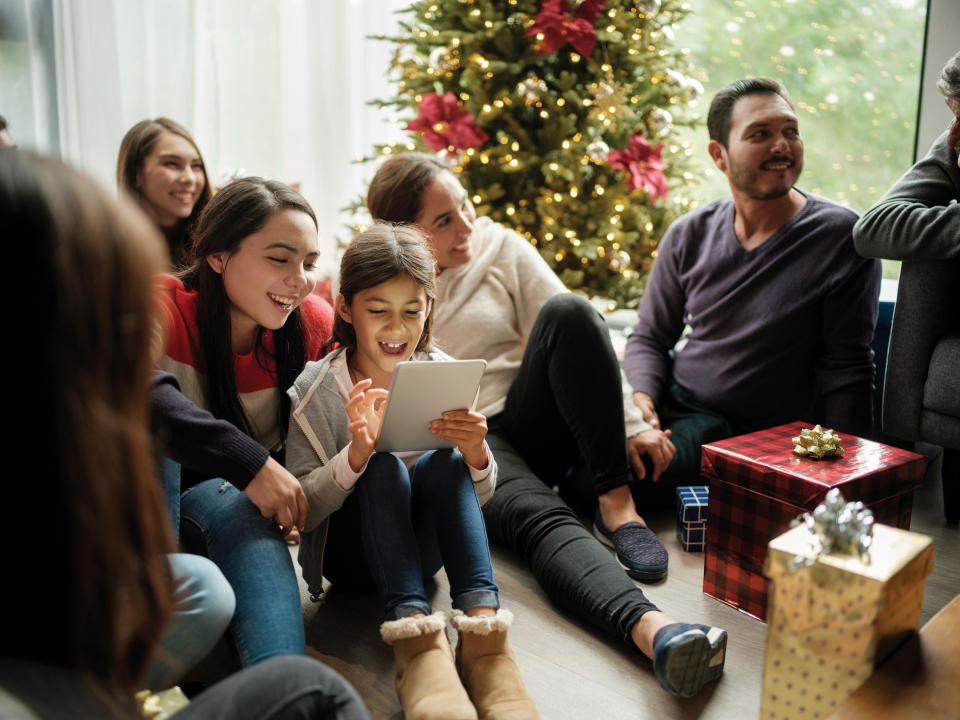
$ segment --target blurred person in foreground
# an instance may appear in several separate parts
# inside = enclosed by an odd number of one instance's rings
[[[5,577],[16,579],[16,591],[7,587],[0,610],[0,718],[140,717],[134,697],[169,620],[174,597],[167,555],[174,549],[171,527],[156,474],[149,416],[154,360],[155,308],[151,282],[168,262],[158,233],[136,208],[117,202],[87,178],[55,162],[18,152],[0,152],[0,221],[32,274],[30,311],[13,320],[14,331],[32,351],[31,370],[36,381],[15,384],[15,407],[22,409],[20,451],[32,470],[3,485],[2,500],[10,515],[2,530]],[[314,660],[293,656],[268,660],[206,690],[175,716],[179,718],[368,718],[356,694],[338,674]]]

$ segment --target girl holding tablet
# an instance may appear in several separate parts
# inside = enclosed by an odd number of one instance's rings
[[[131,127],[122,140],[117,163],[117,187],[129,193],[166,237],[173,268],[183,268],[189,260],[190,231],[212,195],[212,191],[204,162],[196,143],[186,128],[167,118],[162,117],[151,120],[144,120]]]
[[[501,465],[497,491],[483,510],[491,540],[519,551],[554,603],[636,647],[652,660],[659,683],[674,695],[691,696],[722,673],[727,633],[719,628],[675,622],[651,603],[627,575],[648,581],[662,578],[667,572],[667,551],[638,514],[631,493],[631,464],[639,478],[645,477],[639,449],[654,458],[653,480],[673,454],[667,433],[637,426],[627,432],[619,366],[602,317],[582,298],[570,294],[527,240],[486,218],[477,218],[470,200],[453,171],[436,156],[410,153],[393,156],[381,165],[369,187],[367,205],[375,221],[414,223],[424,231],[436,258],[438,298],[434,329],[439,343],[459,357],[483,358],[487,363],[478,405],[489,417],[489,441]],[[561,496],[590,494],[598,502],[594,525],[599,539],[615,546],[616,559],[595,540]],[[589,482],[578,483],[584,473],[570,473],[571,466],[583,464]]]
[[[445,718],[535,718],[538,714],[524,687],[506,633],[513,616],[500,608],[480,506],[493,494],[497,468],[485,440],[486,422],[482,414],[466,410],[450,411],[431,425],[433,434],[456,445],[456,449],[408,453],[374,452],[393,371],[399,361],[450,359],[431,347],[432,316],[435,302],[434,259],[417,229],[379,224],[356,237],[343,254],[332,339],[341,345],[318,363],[310,363],[288,392],[292,405],[287,442],[287,466],[301,481],[310,503],[299,557],[305,579],[314,595],[321,591],[322,575],[336,585],[360,589],[377,587],[387,619],[380,634],[394,649],[398,697],[407,719]],[[459,639],[456,667],[441,613],[433,613],[423,583],[443,566],[447,570]]]
[[[185,396],[217,418],[229,422],[255,441],[252,452],[224,448],[216,476],[183,473],[179,510],[181,539],[186,550],[209,557],[219,566],[236,593],[236,611],[232,625],[241,661],[245,666],[275,655],[306,652],[298,583],[283,535],[294,536],[306,517],[306,500],[298,481],[280,466],[289,407],[285,391],[309,361],[320,357],[332,323],[332,307],[311,293],[316,283],[314,267],[318,254],[317,226],[313,210],[301,196],[283,183],[253,177],[237,180],[218,192],[206,207],[196,226],[193,264],[178,277],[162,276],[158,291],[166,334],[160,367],[175,376]],[[246,483],[237,479],[238,467],[260,470],[246,473]],[[200,434],[196,443],[210,442],[210,436]]]

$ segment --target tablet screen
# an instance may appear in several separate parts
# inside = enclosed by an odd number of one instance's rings
[[[485,360],[450,360],[446,361],[412,361],[400,362],[395,366],[389,390],[388,402],[376,447],[377,452],[422,451],[454,447],[454,445],[431,434],[429,428],[431,421],[440,418],[444,411],[463,409],[474,409],[480,382],[486,364]]]

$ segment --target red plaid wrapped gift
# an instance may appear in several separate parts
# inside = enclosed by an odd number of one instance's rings
[[[806,424],[795,422],[702,446],[701,475],[709,485],[709,499],[703,592],[761,620],[766,616],[768,582],[763,571],[768,541],[788,530],[790,521],[805,511],[812,511],[835,486],[849,501],[860,500],[871,509],[877,522],[909,530],[913,490],[920,485],[925,469],[925,458],[918,454],[842,433],[843,456],[818,460],[794,455],[792,440]]]

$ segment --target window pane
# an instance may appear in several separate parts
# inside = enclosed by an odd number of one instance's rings
[[[828,197],[861,213],[872,205],[912,163],[926,11],[926,0],[688,0],[693,12],[677,27],[677,43],[689,49],[697,65],[704,69],[705,92],[698,109],[704,120],[714,91],[741,77],[768,75],[783,81],[794,101],[805,143],[804,169],[799,184],[804,189]],[[725,177],[713,165],[706,152],[707,134],[702,125],[689,136],[704,169],[703,183],[688,192],[700,205],[729,193]],[[884,275],[896,278],[896,263],[888,263]]]

